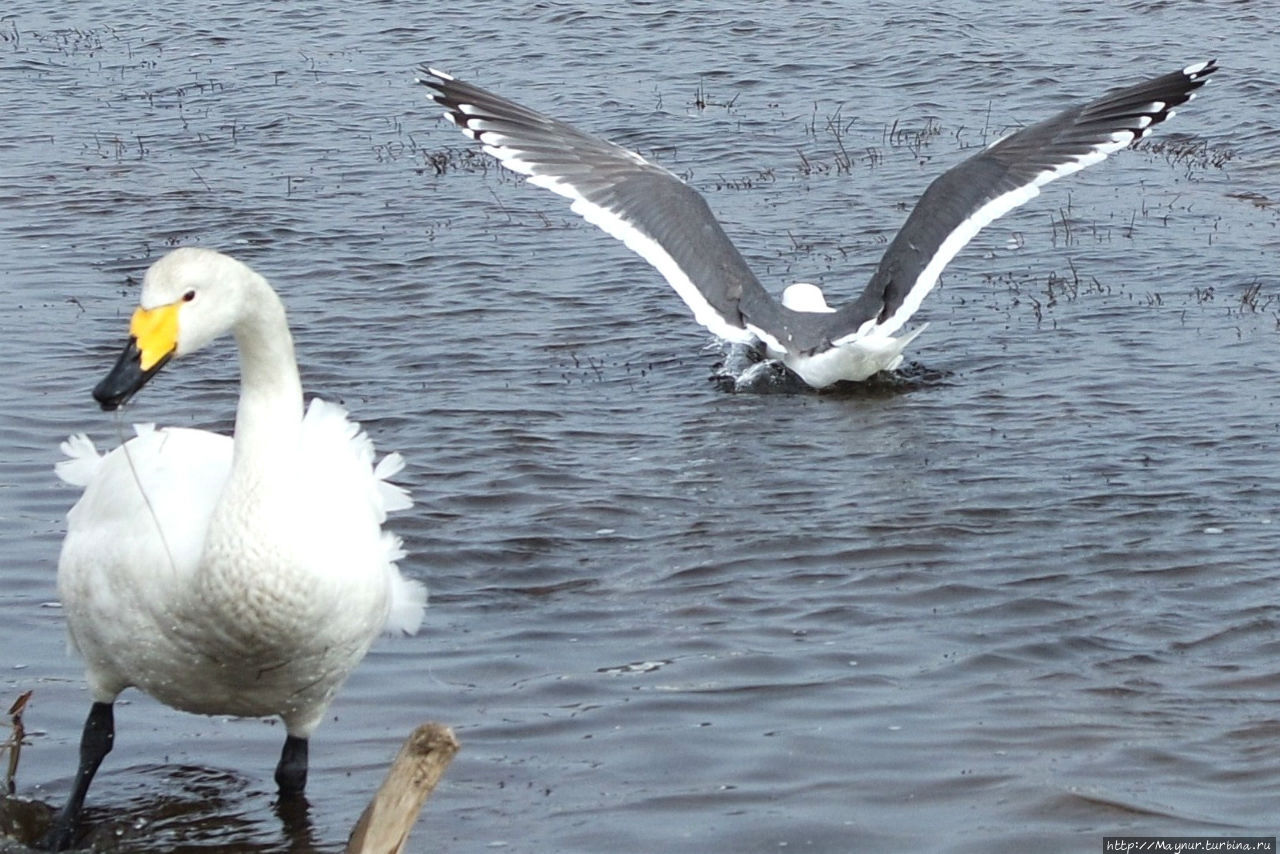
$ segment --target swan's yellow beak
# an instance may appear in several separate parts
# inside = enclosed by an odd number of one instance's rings
[[[131,320],[130,333],[137,343],[140,354],[140,367],[145,373],[176,349],[178,333],[178,309],[181,303],[176,302],[152,309],[136,308]]]
[[[105,411],[115,410],[128,401],[173,355],[177,346],[179,301],[152,309],[138,308],[133,315],[130,326],[130,338],[123,352],[110,372],[94,389],[93,395]]]

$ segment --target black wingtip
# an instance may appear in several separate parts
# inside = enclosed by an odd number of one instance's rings
[[[1211,58],[1209,60],[1187,66],[1182,71],[1183,75],[1187,77],[1190,83],[1194,84],[1192,88],[1198,88],[1206,83],[1209,76],[1219,70],[1216,58]]]
[[[446,88],[449,84],[454,82],[455,78],[431,64],[423,62],[418,68],[418,76],[415,81],[425,87],[427,97],[437,105],[445,108],[444,117],[452,120],[453,106],[448,100],[449,94]]]
[[[454,81],[453,77],[430,63],[421,63],[417,69],[416,82],[436,92],[442,91],[443,84]]]

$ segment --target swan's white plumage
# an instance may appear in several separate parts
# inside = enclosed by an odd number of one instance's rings
[[[60,450],[68,459],[55,463],[55,472],[60,479],[71,485],[84,487],[88,485],[101,462],[102,458],[91,439],[84,433],[70,435],[60,446]]]
[[[387,481],[405,465],[398,453],[374,463],[373,443],[341,406],[316,399],[302,416],[301,388],[283,308],[265,280],[239,262],[209,250],[181,249],[155,263],[144,281],[142,305],[180,304],[188,288],[199,295],[179,308],[180,331],[174,355],[183,355],[228,330],[240,345],[242,385],[235,438],[187,428],[139,429],[136,437],[102,457],[84,434],[68,438],[57,474],[85,491],[70,513],[59,565],[59,587],[72,643],[83,657],[94,702],[109,703],[126,687],[137,686],[170,706],[195,713],[283,717],[291,736],[308,737],[340,686],[382,630],[414,632],[421,622],[426,593],[421,583],[403,578],[394,561],[404,556],[399,538],[381,528],[388,512],[412,505],[405,490]]]

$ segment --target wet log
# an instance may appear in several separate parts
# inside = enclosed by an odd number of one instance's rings
[[[415,729],[401,748],[380,788],[357,822],[348,841],[345,854],[400,854],[424,802],[438,783],[460,746],[451,729],[439,723],[426,723]]]

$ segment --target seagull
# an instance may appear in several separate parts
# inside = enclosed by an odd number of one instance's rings
[[[1141,139],[1189,100],[1219,66],[1212,59],[1112,92],[998,139],[932,181],[885,252],[860,297],[838,308],[830,306],[818,286],[802,282],[788,286],[777,301],[766,290],[722,228],[702,196],[673,173],[634,152],[423,64],[418,79],[448,120],[509,169],[525,176],[528,181],[572,200],[571,210],[622,242],[658,270],[692,311],[696,321],[724,340],[762,349],[814,389],[863,380],[901,365],[903,350],[928,324],[894,338],[936,284],[945,266],[987,224],[1039,195],[1042,186],[1094,164]]]

